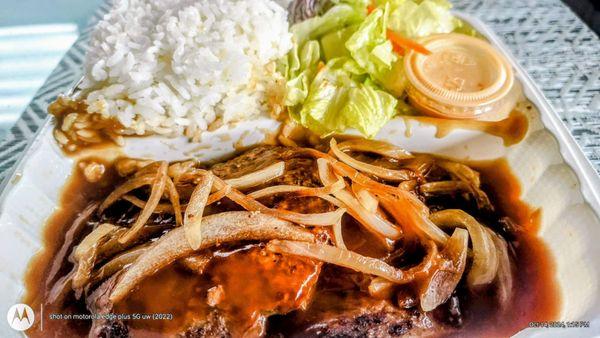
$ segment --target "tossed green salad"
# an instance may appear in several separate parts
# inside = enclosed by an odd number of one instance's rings
[[[321,136],[325,136],[351,128],[358,130],[367,137],[373,137],[403,107],[406,82],[404,75],[402,59],[405,52],[411,49],[421,53],[429,52],[414,40],[435,33],[448,33],[461,28],[461,22],[450,13],[451,4],[445,0],[382,0],[378,1],[352,0],[332,0],[321,5],[315,16],[296,23],[291,28],[294,38],[294,47],[288,56],[286,73],[287,81],[287,91],[285,102],[291,117],[297,122]]]

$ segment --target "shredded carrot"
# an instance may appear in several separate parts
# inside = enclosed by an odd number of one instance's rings
[[[394,46],[394,50],[396,51],[398,47],[402,49],[409,49],[414,50],[419,53],[427,55],[431,54],[431,51],[415,41],[407,38],[402,37],[394,32],[388,29],[387,32],[387,38],[391,41]]]
[[[367,6],[367,13],[370,14],[377,8],[372,4],[371,4]]]
[[[403,48],[396,44],[392,43],[392,45],[393,51],[399,55],[404,56],[405,52]]]

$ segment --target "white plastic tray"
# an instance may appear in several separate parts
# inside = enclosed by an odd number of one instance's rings
[[[413,122],[411,137],[406,137],[404,119],[392,120],[376,137],[399,145],[412,151],[433,153],[466,159],[488,159],[505,156],[522,185],[522,199],[531,205],[543,208],[539,235],[548,245],[554,257],[558,282],[561,289],[562,307],[559,320],[589,320],[592,327],[583,329],[526,329],[517,334],[518,337],[588,337],[600,335],[600,244],[600,218],[600,178],[540,91],[504,45],[483,23],[474,18],[456,13],[471,24],[507,56],[515,70],[517,79],[523,84],[525,95],[541,112],[532,118],[528,134],[522,143],[506,148],[499,138],[473,131],[456,130],[441,139],[435,138],[435,127]],[[52,137],[53,125],[50,118],[25,152],[0,196],[0,316],[4,316],[12,305],[19,302],[23,292],[23,275],[30,259],[41,247],[41,234],[45,221],[56,208],[61,189],[72,171],[74,160],[63,155]],[[231,152],[240,138],[243,145],[262,141],[265,132],[277,128],[277,122],[262,118],[252,123],[244,123],[232,128],[224,128],[205,135],[200,144],[188,144],[185,139],[163,139],[156,137],[128,139],[123,152],[131,156],[173,160],[193,156],[200,160],[208,160]],[[6,321],[0,319],[0,337],[10,337],[22,335],[9,327]]]

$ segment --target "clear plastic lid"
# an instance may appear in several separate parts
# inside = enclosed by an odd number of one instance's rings
[[[411,51],[405,57],[405,70],[410,84],[408,92],[410,98],[414,105],[424,113],[436,116],[465,119],[478,117],[500,107],[507,106],[501,102],[507,95],[513,86],[514,76],[511,68],[507,61],[486,41],[461,34],[451,33],[430,36],[418,41],[432,53],[427,55]]]

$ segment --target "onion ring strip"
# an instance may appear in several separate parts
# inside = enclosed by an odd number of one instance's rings
[[[338,144],[338,148],[342,151],[349,150],[374,153],[383,156],[399,160],[414,158],[412,154],[406,150],[386,142],[359,138],[344,141]]]
[[[72,258],[75,265],[73,278],[72,281],[72,287],[74,290],[81,289],[87,284],[91,276],[92,271],[98,256],[100,247],[109,237],[117,235],[117,236],[125,232],[125,228],[120,227],[107,223],[102,223],[93,230],[77,245],[73,251]]]
[[[134,173],[133,172],[133,177],[140,177],[142,176],[156,174],[158,169],[159,169],[161,162],[159,161],[153,161],[142,167]]]
[[[332,228],[334,239],[336,246],[343,249],[347,249],[343,237],[342,224],[341,220],[334,224]]]
[[[99,269],[95,271],[90,280],[90,285],[94,285],[107,278],[111,276],[128,265],[132,263],[144,252],[149,249],[152,243],[148,241],[148,243],[135,247],[116,256],[109,261],[102,265]]]
[[[405,169],[399,170],[388,169],[357,160],[355,159],[338,148],[337,143],[333,137],[330,142],[330,148],[334,155],[341,161],[347,165],[355,169],[389,181],[398,182],[409,180],[415,177],[413,172]]]
[[[370,231],[375,234],[384,238],[397,239],[401,237],[402,233],[400,229],[377,214],[365,209],[359,201],[353,196],[351,192],[346,189],[338,191],[332,194],[347,208],[349,214],[358,221]],[[317,159],[317,163],[320,179],[324,185],[329,185],[336,181],[334,174],[328,169],[328,162],[323,159]]]
[[[357,184],[352,184],[351,188],[353,193],[364,208],[371,212],[378,212],[379,202],[377,198],[367,190],[363,188]]]
[[[422,184],[418,187],[421,193],[429,196],[433,195],[450,194],[461,192],[468,192],[472,190],[469,185],[464,182],[460,181],[438,181],[434,182],[430,182]]]
[[[501,236],[486,228],[488,233],[494,242],[497,252],[499,260],[498,271],[496,278],[497,290],[497,296],[500,306],[506,308],[510,301],[513,291],[513,282],[511,262],[509,257],[507,243]]]
[[[211,194],[208,199],[206,205],[210,205],[216,202],[221,200],[223,198],[231,191],[231,186],[227,184],[224,188],[217,191]]]
[[[349,178],[352,182],[360,184],[372,192],[376,192],[379,191],[397,195],[399,188],[391,186],[372,180],[372,179],[328,154],[323,153],[317,150],[310,148],[301,148],[289,157],[297,157],[303,155],[310,156],[317,159],[321,158],[327,160],[338,175]]]
[[[202,240],[202,219],[205,207],[207,203],[213,184],[213,179],[214,175],[210,172],[206,172],[200,179],[200,181],[193,191],[185,211],[183,225],[188,243],[192,249],[197,250]]]
[[[285,193],[291,193],[295,196],[314,196],[323,197],[321,196],[334,193],[345,188],[345,182],[340,178],[339,180],[332,184],[317,188],[300,186],[290,185],[283,185],[271,186],[248,194],[248,197],[254,198],[256,199],[271,195]]]
[[[166,187],[169,197],[171,203],[173,208],[173,212],[175,216],[176,226],[179,226],[183,224],[182,217],[182,213],[179,194],[174,183],[171,178],[167,174],[166,179]]]
[[[232,187],[231,190],[227,195],[227,197],[247,210],[260,212],[269,215],[300,224],[319,226],[327,226],[335,224],[343,215],[347,210],[343,208],[339,208],[335,211],[331,212],[308,214],[304,214],[283,210],[268,208],[261,203],[251,198]],[[214,179],[215,185],[217,189],[222,189],[226,187],[226,183],[215,175]]]
[[[169,165],[168,172],[169,177],[173,179],[174,184],[178,184],[182,175],[198,170],[194,166],[196,162],[190,161],[184,161],[182,162],[177,162]]]
[[[420,294],[420,305],[423,311],[431,311],[449,299],[462,277],[466,264],[468,249],[468,232],[461,228],[456,228],[452,236],[450,237],[440,255],[442,257],[440,265],[422,286],[422,290]]]
[[[125,195],[120,198],[124,200],[125,200],[138,207],[143,209],[146,205],[146,202],[133,195]],[[173,205],[169,204],[161,203],[159,203],[153,212],[156,213],[173,213],[174,211]]]
[[[221,243],[243,240],[253,240],[262,241],[274,239],[285,239],[301,241],[314,241],[314,236],[306,230],[290,223],[268,215],[244,211],[234,211],[206,216],[203,220],[203,237],[199,250],[208,248]],[[178,259],[188,256],[194,252],[186,239],[183,227],[177,227],[161,237],[130,266],[119,279],[110,296],[110,301],[115,303],[123,299],[144,279]]]
[[[226,179],[225,183],[233,187],[234,188],[242,190],[250,188],[266,183],[271,180],[281,176],[285,171],[285,162],[281,161],[249,174],[236,178]]]
[[[423,235],[439,244],[445,243],[449,236],[429,219],[429,209],[416,196],[411,193],[403,190],[402,193],[394,195],[386,194],[382,194],[378,195],[380,203],[387,212],[394,218],[396,222],[402,226],[412,230],[419,235]]]
[[[463,227],[467,229],[471,238],[473,254],[473,262],[470,270],[467,276],[467,284],[472,288],[491,283],[497,274],[498,266],[498,259],[495,245],[490,235],[486,232],[485,228],[470,215],[462,210],[458,209],[447,209],[431,214],[430,219],[437,225],[448,228]]]
[[[421,264],[406,270],[398,269],[386,263],[379,259],[363,256],[354,252],[330,245],[286,240],[272,240],[267,245],[267,250],[278,253],[296,255],[316,259],[328,263],[344,267],[367,274],[381,277],[398,284],[407,284],[426,272],[434,265],[434,261],[438,258],[436,245],[432,244],[431,249],[428,255]]]
[[[277,186],[273,186],[262,189],[251,193],[246,196],[257,199],[276,194],[285,193],[291,193],[292,196],[303,197],[318,197],[326,201],[339,208],[345,208],[344,204],[336,198],[330,195],[323,193],[319,193],[320,189],[327,188],[329,187],[313,188],[305,187],[301,186],[285,185],[281,185]],[[345,184],[342,179],[341,183],[345,185]],[[315,189],[313,190],[305,190],[307,189]],[[336,189],[331,190],[336,192]]]
[[[140,230],[146,223],[159,203],[165,189],[166,184],[166,180],[168,176],[167,172],[168,166],[167,162],[161,161],[154,180],[150,196],[145,206],[136,220],[129,230],[122,235],[119,239],[119,243],[123,244],[135,240]]]
[[[131,191],[139,188],[143,186],[151,184],[155,179],[155,175],[148,175],[144,176],[138,177],[128,180],[111,192],[98,208],[98,213],[101,214],[111,205],[123,196]]]
[[[437,161],[436,164],[449,173],[455,178],[463,182],[468,185],[470,191],[474,197],[479,209],[485,209],[493,211],[494,208],[485,192],[480,187],[481,185],[479,173],[468,166],[460,163],[449,161]]]

